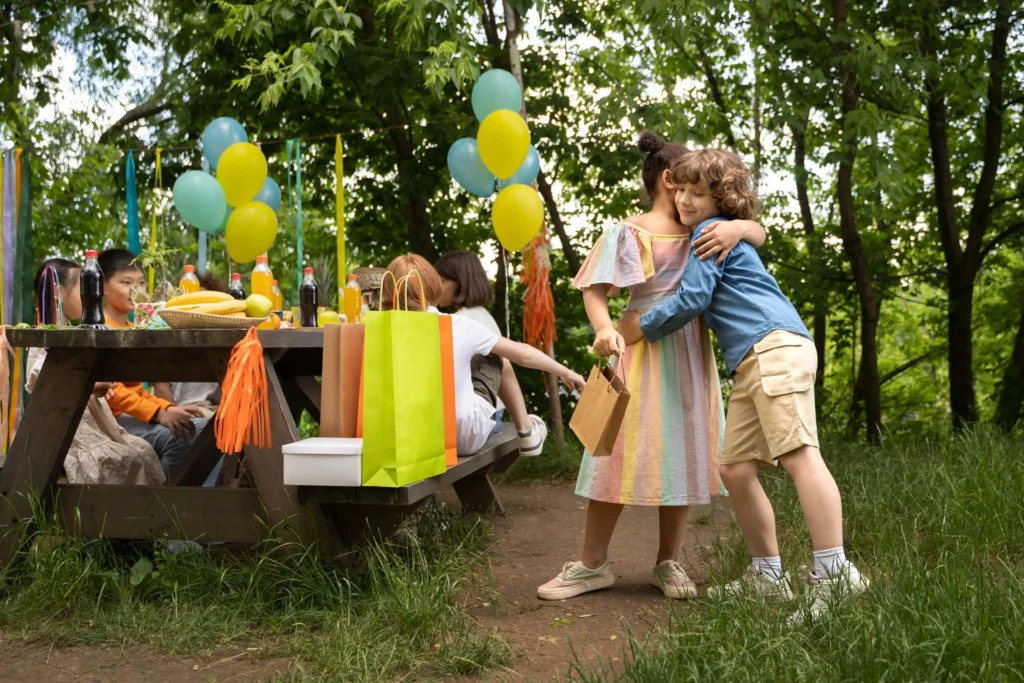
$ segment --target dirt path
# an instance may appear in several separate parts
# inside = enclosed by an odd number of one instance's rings
[[[647,623],[667,619],[666,598],[650,582],[657,549],[658,523],[656,508],[628,508],[622,515],[609,551],[617,581],[613,589],[585,595],[568,601],[549,603],[536,599],[536,587],[553,577],[566,561],[578,559],[582,543],[587,501],[574,496],[572,484],[530,487],[498,487],[509,514],[495,519],[495,545],[490,561],[497,595],[485,606],[483,602],[469,606],[470,613],[485,627],[498,630],[512,645],[518,657],[505,676],[511,680],[548,681],[565,676],[575,655],[596,664],[598,658],[613,665],[621,659],[627,624],[636,632],[645,631]],[[692,533],[686,535],[684,565],[700,588],[706,577],[697,544],[709,545],[729,523],[728,503],[720,503],[707,510],[695,509],[691,517]],[[494,680],[492,674],[479,680]]]
[[[483,629],[496,629],[512,646],[517,656],[506,671],[493,671],[468,681],[547,681],[560,679],[568,672],[575,655],[596,664],[598,659],[613,666],[620,662],[627,624],[636,632],[643,632],[651,622],[663,622],[667,617],[666,599],[649,583],[657,548],[658,522],[655,508],[633,508],[625,510],[610,548],[617,585],[612,589],[561,602],[543,602],[536,598],[536,587],[553,577],[566,561],[579,559],[587,503],[573,494],[572,484],[528,487],[506,486],[498,487],[509,514],[494,518],[494,546],[488,557],[493,578],[480,577],[491,588],[473,593],[467,608]],[[265,659],[243,644],[219,650],[207,658],[183,658],[162,654],[150,648],[97,645],[64,647],[0,639],[0,681],[72,683],[120,683],[233,681],[240,682],[269,680],[291,668],[289,659]],[[684,566],[700,587],[706,577],[697,544],[709,544],[728,523],[727,502],[707,511],[695,510],[691,520],[692,532],[686,536]]]

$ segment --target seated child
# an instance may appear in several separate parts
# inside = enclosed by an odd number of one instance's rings
[[[702,314],[718,339],[730,374],[734,374],[734,387],[728,406],[720,475],[731,496],[736,516],[753,558],[743,577],[708,595],[752,590],[773,601],[789,600],[793,595],[780,559],[772,506],[758,480],[759,467],[781,464],[794,479],[814,549],[814,569],[809,578],[809,616],[813,619],[825,614],[837,595],[862,593],[870,583],[844,555],[841,495],[820,453],[815,418],[814,385],[817,363],[815,346],[801,318],[749,244],[741,241],[722,263],[689,257],[676,297],[641,315],[630,311],[619,326],[626,343],[660,340]],[[684,224],[697,226],[692,236],[695,241],[709,224],[722,218],[753,219],[758,201],[750,186],[750,175],[737,153],[721,149],[703,149],[683,155],[671,167],[677,209]],[[802,619],[800,611],[792,619]]]
[[[507,409],[520,437],[520,454],[525,457],[540,456],[547,434],[547,427],[539,416],[527,413],[524,397],[510,362],[493,353],[487,356],[475,355],[471,363],[472,377],[475,391],[497,407],[496,430],[500,428],[502,410]],[[441,257],[434,266],[441,278],[442,290],[439,305],[443,308],[458,307],[455,316],[465,316],[481,324],[495,335],[501,336],[500,329],[488,310],[494,299],[493,289],[478,256],[469,252],[456,252]],[[491,395],[490,387],[500,385],[497,395]]]
[[[166,481],[156,452],[145,440],[131,435],[117,423],[108,403],[120,389],[104,382],[97,383],[83,413],[64,462],[65,475],[70,484],[84,484],[160,485]],[[67,326],[71,320],[80,320],[82,312],[79,277],[82,269],[78,264],[61,258],[53,258],[45,261],[37,272],[34,283],[37,315],[40,323]],[[32,347],[27,354],[25,389],[29,394],[33,391],[46,357],[46,349]]]
[[[475,356],[487,356],[493,354],[522,366],[555,374],[570,388],[582,389],[585,383],[583,377],[560,364],[535,348],[503,338],[466,315],[452,317],[452,326],[456,403],[457,448],[459,455],[469,455],[480,450],[494,431],[496,406],[494,400],[502,392],[503,374],[495,369],[475,382],[471,362]],[[407,255],[396,259],[387,267],[397,280],[415,271],[422,281],[426,302],[420,302],[420,290],[416,285],[408,290],[409,309],[436,312],[442,295],[442,280],[426,259],[417,255]],[[395,297],[394,284],[390,278],[386,278],[381,289],[382,309],[391,309]],[[404,303],[406,293],[403,288],[402,297]]]
[[[124,383],[115,393],[110,406],[119,424],[131,434],[145,439],[157,452],[165,474],[169,474],[191,445],[197,432],[207,425],[202,412],[196,408],[179,407],[146,391],[141,383]],[[130,294],[132,288],[145,286],[143,270],[135,263],[136,256],[130,250],[110,249],[101,253],[97,259],[104,276],[104,313],[107,325],[116,328],[131,327],[128,317],[134,309]]]

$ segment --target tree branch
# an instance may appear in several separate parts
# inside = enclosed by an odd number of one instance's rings
[[[880,386],[882,386],[931,357],[929,352],[908,361],[880,377]]]
[[[986,256],[1008,238],[1018,233],[1024,232],[1024,221],[1020,221],[1010,226],[995,236],[981,249],[979,259],[979,264],[983,261]]]
[[[543,171],[539,172],[537,179],[537,184],[545,203],[554,229],[559,238],[570,272],[574,278],[581,266],[580,259],[566,231],[553,195],[552,188]]]
[[[98,140],[99,144],[106,144],[114,134],[126,128],[137,121],[148,119],[161,113],[168,110],[172,105],[168,102],[164,102],[157,104],[146,103],[133,108],[127,112],[119,119],[101,134]]]

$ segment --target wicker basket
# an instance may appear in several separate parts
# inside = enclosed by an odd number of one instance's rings
[[[164,309],[157,312],[160,318],[164,320],[171,329],[247,329],[265,322],[268,318],[247,318],[205,314],[186,311]]]

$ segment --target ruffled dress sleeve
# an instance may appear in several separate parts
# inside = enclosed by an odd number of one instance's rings
[[[573,286],[581,290],[597,284],[609,284],[613,286],[609,296],[617,296],[623,288],[643,283],[655,275],[650,236],[646,233],[626,224],[617,224],[608,228],[602,235],[591,250],[573,282]]]

